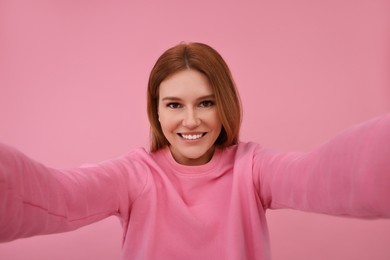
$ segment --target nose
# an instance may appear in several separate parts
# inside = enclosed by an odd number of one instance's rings
[[[190,129],[193,129],[200,125],[200,119],[197,114],[195,110],[193,109],[189,109],[185,111],[185,115],[183,121],[182,120],[182,125]]]

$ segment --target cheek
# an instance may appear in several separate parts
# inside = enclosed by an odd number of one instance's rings
[[[160,124],[162,128],[166,128],[165,127],[169,121],[169,117],[165,112],[164,114],[164,110],[159,107],[158,108],[157,113],[157,117]]]
[[[222,127],[222,124],[217,112],[215,110],[212,115],[210,115],[209,121],[215,128]]]
[[[166,123],[164,119],[165,118],[159,115],[158,118],[160,125],[163,130],[166,128]]]
[[[214,128],[216,131],[215,135],[216,134],[218,136],[220,135],[223,127],[221,121],[220,122],[219,117],[216,117],[215,121],[214,122]]]
[[[164,132],[168,130],[171,130],[174,126],[173,120],[170,117],[170,116],[163,113],[159,113],[159,114],[158,118],[162,129],[163,129]]]

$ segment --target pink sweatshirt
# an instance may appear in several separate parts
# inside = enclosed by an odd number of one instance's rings
[[[266,209],[289,208],[329,214],[367,218],[390,217],[390,114],[353,127],[311,153],[278,153],[270,151],[255,143],[241,143],[226,149],[217,149],[211,161],[203,166],[186,166],[177,164],[167,148],[151,154],[140,148],[119,158],[82,168],[62,170],[52,169],[30,159],[18,151],[5,145],[0,145],[0,241],[6,241],[35,235],[69,231],[114,215],[121,218],[124,230],[122,259],[270,259],[269,238],[265,216]]]

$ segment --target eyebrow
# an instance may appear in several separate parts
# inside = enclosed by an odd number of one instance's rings
[[[215,99],[215,95],[213,94],[209,94],[211,95],[200,96],[202,97],[197,98],[197,100],[213,99]],[[162,98],[162,101],[167,101],[165,100],[172,101],[180,101],[181,99],[177,97],[171,97],[170,96]]]

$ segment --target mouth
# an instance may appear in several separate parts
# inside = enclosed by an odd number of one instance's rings
[[[186,140],[195,140],[199,139],[203,137],[208,133],[206,132],[202,133],[196,134],[186,134],[178,133],[179,136]]]

